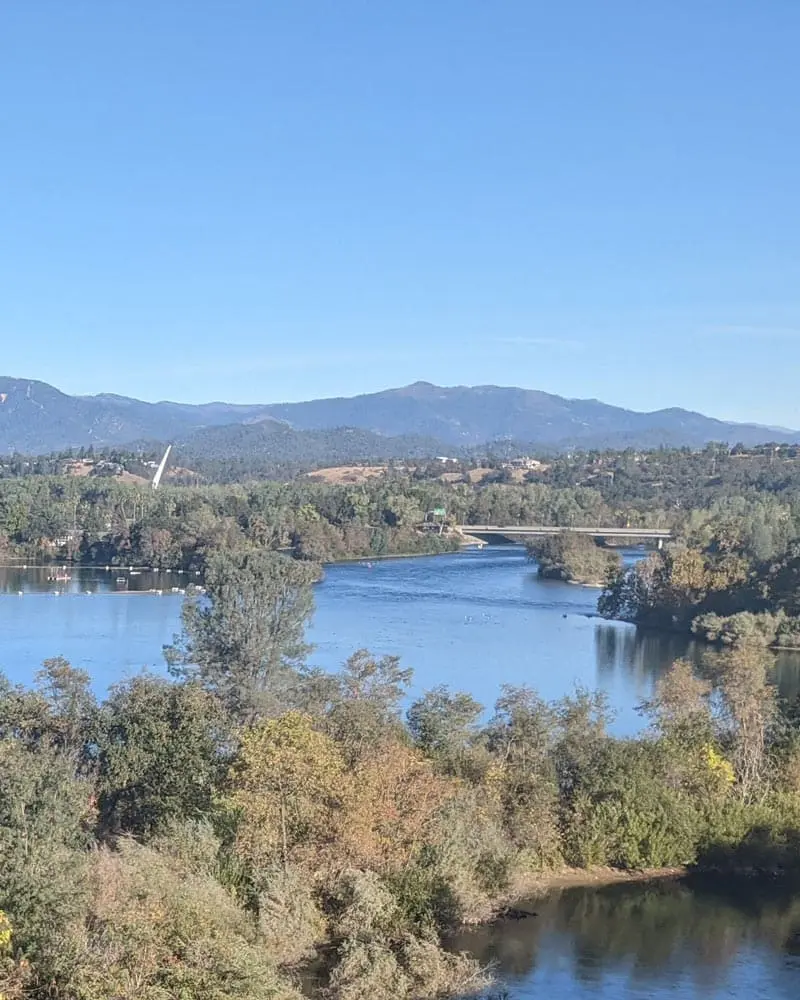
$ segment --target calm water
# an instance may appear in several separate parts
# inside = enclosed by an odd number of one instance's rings
[[[699,656],[701,652],[679,637],[637,634],[634,628],[596,618],[597,590],[538,580],[521,547],[507,546],[434,557],[329,566],[316,591],[317,608],[309,637],[316,647],[311,662],[333,670],[358,647],[401,656],[405,665],[414,667],[416,692],[440,683],[467,690],[486,705],[492,705],[502,683],[531,684],[546,698],[557,698],[580,684],[607,691],[618,714],[616,732],[631,732],[641,723],[634,709],[652,690],[653,681],[677,655]],[[145,667],[163,672],[162,648],[178,629],[182,594],[176,591],[195,580],[195,576],[72,569],[70,581],[48,580],[53,569],[0,569],[0,668],[14,680],[29,681],[44,658],[61,655],[92,673],[98,690]],[[782,655],[776,677],[783,692],[790,696],[800,688],[800,656]]]
[[[510,1000],[595,1000],[667,1000],[796,1000],[800,993],[800,895],[754,883],[719,880],[672,882],[568,890],[529,905],[537,916],[516,922],[508,921],[459,935],[452,943],[455,950],[467,950],[484,962],[494,962],[497,977],[508,989]]]

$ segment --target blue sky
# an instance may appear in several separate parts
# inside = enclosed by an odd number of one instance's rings
[[[115,391],[150,399],[276,401],[369,391],[414,381],[514,384],[645,409],[678,404],[724,417],[800,426],[800,62],[797,58],[800,6],[797,0],[401,0],[215,0],[39,0],[0,6],[0,374],[41,378],[71,392]]]

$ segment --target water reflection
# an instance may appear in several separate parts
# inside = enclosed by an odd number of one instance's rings
[[[796,998],[800,989],[800,895],[753,883],[707,879],[568,890],[535,902],[536,918],[504,923],[458,935],[451,946],[474,953],[481,961],[496,963],[499,977],[509,985],[512,999],[538,996],[580,998],[602,991],[603,997],[658,997],[669,994],[686,998],[720,996],[741,999],[757,996]]]
[[[639,630],[633,627],[621,627],[615,623],[598,623],[595,627],[595,648],[599,686],[606,686],[622,675],[630,686],[652,690],[655,683],[676,659],[682,658],[690,661],[699,673],[705,673],[715,650],[707,644],[695,641],[688,636]],[[771,676],[782,698],[792,701],[800,696],[800,652],[782,650],[775,653],[765,650],[764,656],[771,668]]]
[[[595,647],[598,678],[610,678],[621,674],[640,682],[645,681],[650,687],[656,681],[676,658],[688,658],[699,665],[702,655],[702,648],[687,637],[668,633],[644,632],[633,627],[622,627],[613,623],[597,623],[595,627]]]
[[[199,574],[173,570],[114,568],[82,566],[19,566],[0,567],[0,594],[12,595],[41,594],[55,594],[64,595],[83,594],[179,592],[198,580]]]

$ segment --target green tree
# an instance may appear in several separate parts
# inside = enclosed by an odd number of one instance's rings
[[[359,650],[348,658],[341,671],[334,678],[335,685],[332,690],[327,715],[328,730],[341,745],[349,761],[353,763],[381,743],[405,737],[401,721],[401,706],[413,674],[412,669],[401,667],[399,658],[394,656],[375,657],[366,650]]]
[[[410,706],[407,713],[408,727],[418,747],[436,760],[440,767],[451,773],[462,774],[478,736],[478,723],[483,707],[466,692],[451,692],[446,686],[440,685],[427,692]]]
[[[772,776],[771,771],[770,748],[777,716],[777,704],[775,690],[767,681],[767,672],[772,659],[762,652],[743,647],[720,657],[717,664],[717,680],[721,701],[721,712],[724,737],[730,748],[730,758],[734,769],[741,798],[746,801],[763,800],[769,790]]]
[[[313,609],[312,585],[319,575],[318,567],[312,564],[299,563],[277,553],[246,549],[214,553],[209,559],[205,580],[206,594],[187,598],[182,614],[183,634],[165,652],[172,672],[183,677],[194,678],[218,695],[233,714],[242,719],[252,719],[274,710],[281,701],[281,690],[304,662],[310,647],[304,641],[305,628]]]
[[[498,769],[506,827],[517,846],[531,853],[537,864],[552,863],[558,854],[557,805],[557,788],[552,753],[554,744],[556,720],[554,710],[529,688],[504,685],[494,715],[487,728],[488,745]]]
[[[97,700],[91,690],[91,679],[88,673],[74,667],[62,657],[45,660],[42,669],[35,675],[36,687],[45,700],[51,715],[52,737],[56,745],[63,750],[86,757],[91,753],[90,744],[95,736],[98,710]]]
[[[228,747],[224,722],[218,703],[210,694],[194,683],[177,684],[144,674],[114,687],[100,714],[97,741],[98,777],[101,828],[104,832],[149,834],[175,819],[197,819],[211,812],[214,794],[228,762]]]
[[[605,583],[607,579],[620,565],[619,555],[601,548],[588,536],[565,532],[556,535],[548,536],[530,541],[527,547],[529,558],[536,561],[538,568],[538,575],[542,577],[595,585]]]
[[[69,756],[50,746],[26,747],[21,740],[5,738],[0,744],[0,907],[11,919],[17,945],[35,965],[36,977],[43,985],[71,959],[65,941],[69,928],[74,921],[82,918],[86,901],[86,848],[89,842],[93,809],[92,787],[87,780],[76,776],[73,762]]]

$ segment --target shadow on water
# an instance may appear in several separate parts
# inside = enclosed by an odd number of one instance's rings
[[[598,681],[599,685],[621,679],[631,686],[651,688],[677,658],[687,659],[702,673],[705,661],[713,647],[680,634],[639,630],[632,626],[621,626],[617,623],[598,623],[595,627],[594,638]],[[782,698],[793,702],[800,694],[800,652],[782,650],[774,654],[766,650],[764,655],[774,661],[772,677]]]
[[[598,995],[598,987],[605,998],[675,996],[686,998],[717,996],[734,997],[798,997],[800,988],[800,895],[752,880],[707,878],[568,889],[532,903],[537,916],[521,921],[503,921],[492,926],[458,934],[450,944],[455,950],[467,950],[483,962],[495,964],[498,978],[508,986],[511,998],[522,1000],[536,996],[579,998]]]

